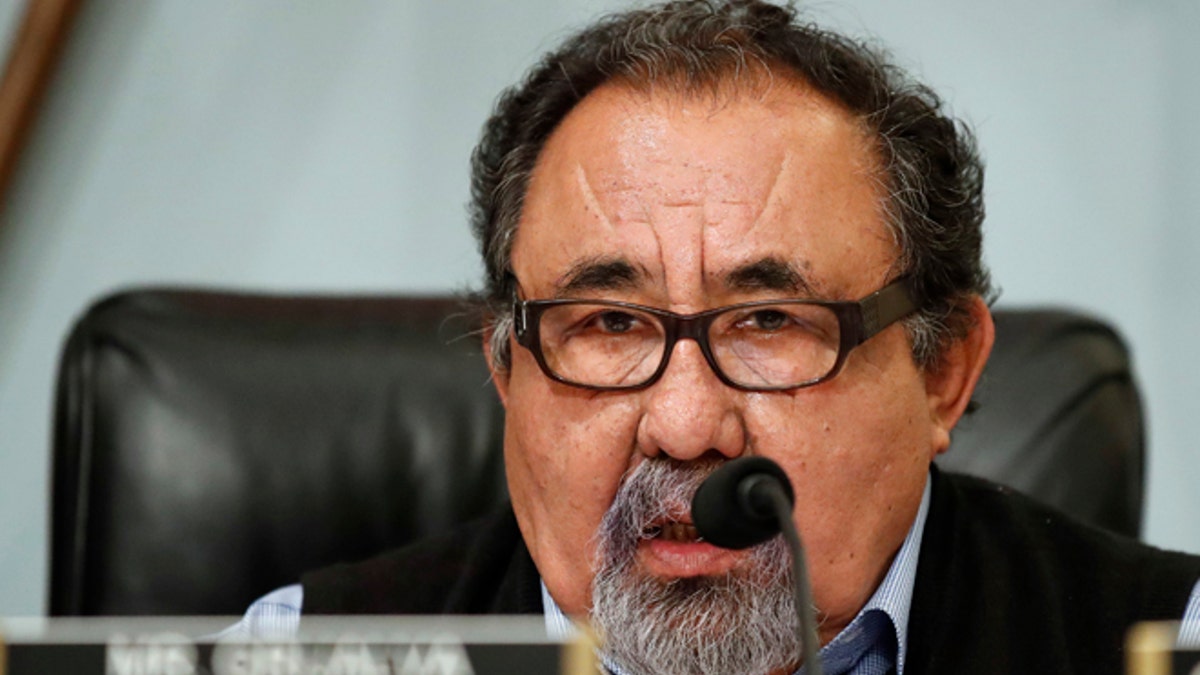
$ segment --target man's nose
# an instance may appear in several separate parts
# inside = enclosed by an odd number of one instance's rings
[[[704,357],[698,344],[691,339],[679,341],[675,344],[666,370],[658,381],[648,387],[638,430],[637,442],[641,451],[649,457],[662,453],[681,460],[695,459],[711,451],[733,458],[743,453],[745,444],[745,430],[737,404],[741,397],[739,392],[721,382]]]

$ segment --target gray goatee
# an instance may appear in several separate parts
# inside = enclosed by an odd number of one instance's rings
[[[778,536],[751,549],[746,560],[728,573],[719,576],[666,579],[656,578],[638,567],[636,557],[639,540],[654,536],[653,524],[679,519],[689,513],[691,499],[700,483],[720,464],[716,461],[681,462],[673,459],[647,459],[627,476],[603,520],[597,536],[596,576],[593,583],[591,620],[604,642],[604,655],[629,675],[677,675],[763,673],[800,663],[802,653],[796,638],[796,617],[792,598],[790,559],[784,542]]]

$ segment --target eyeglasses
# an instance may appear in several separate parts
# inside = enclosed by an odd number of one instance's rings
[[[732,387],[749,391],[775,391],[807,387],[829,380],[839,372],[850,351],[895,322],[916,311],[917,306],[905,277],[856,302],[804,300],[775,300],[746,302],[687,315],[625,302],[568,299],[550,300],[514,300],[515,340],[532,353],[543,372],[554,381],[592,390],[631,390],[651,386],[665,371],[675,344],[680,339],[694,339],[719,380]]]

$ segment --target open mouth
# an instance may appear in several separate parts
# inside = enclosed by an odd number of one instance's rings
[[[694,525],[676,521],[670,521],[652,525],[643,530],[643,539],[658,539],[668,541],[684,543],[695,543],[703,541]]]

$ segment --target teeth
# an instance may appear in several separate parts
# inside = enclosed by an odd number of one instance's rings
[[[684,542],[691,542],[699,540],[698,532],[693,525],[675,522],[664,524],[660,529],[660,537],[669,541]]]
[[[701,542],[705,540],[699,534],[694,525],[677,522],[670,522],[648,526],[642,531],[642,539],[653,539],[657,538],[677,542]]]

